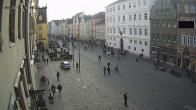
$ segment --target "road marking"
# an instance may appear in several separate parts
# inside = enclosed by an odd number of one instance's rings
[[[189,110],[196,110],[196,109],[192,107],[189,105],[187,105],[183,106]]]

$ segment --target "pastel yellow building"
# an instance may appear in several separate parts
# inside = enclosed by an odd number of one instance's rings
[[[42,8],[38,8],[37,23],[36,27],[37,41],[37,45],[39,49],[48,49],[48,31],[47,16],[47,7],[40,7]]]

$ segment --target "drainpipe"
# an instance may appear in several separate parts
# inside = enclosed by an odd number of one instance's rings
[[[25,38],[24,36],[25,40],[25,51],[26,55],[27,67],[27,71],[28,75],[30,78],[29,77],[30,80],[31,85],[32,83],[31,68],[30,61],[29,46],[29,8],[28,10],[29,6],[29,0],[26,0],[25,3]]]

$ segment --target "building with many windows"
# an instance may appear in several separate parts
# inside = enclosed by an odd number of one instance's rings
[[[39,8],[38,9],[37,24],[36,32],[37,34],[37,43],[38,47],[40,47],[46,49],[48,48],[48,30],[47,15],[47,7],[41,7]]]
[[[178,7],[177,14],[178,12],[178,24],[179,22],[178,31],[178,43],[177,56],[178,54],[177,64],[178,66],[183,67],[195,69],[196,61],[196,1],[194,0],[180,0],[180,4],[179,2]]]
[[[36,54],[36,45],[35,41],[36,41],[35,25],[36,21],[35,16],[37,13],[36,8],[38,4],[38,0],[0,0],[0,85],[1,89],[0,90],[0,110],[30,110],[30,106],[33,110],[34,106],[31,106],[31,97],[30,91],[37,90],[36,81],[36,71],[34,61],[34,57]]]
[[[177,3],[180,1],[178,0],[156,0],[154,3],[153,7],[151,9],[151,32],[151,58],[154,59],[160,59],[160,60],[171,64],[174,65],[176,64],[177,54],[177,38],[178,34],[177,29],[178,22],[177,21]]]
[[[106,11],[105,19],[106,21],[106,45],[110,47],[127,50],[132,53],[137,54],[144,53],[142,54],[146,57],[150,57],[150,8],[152,7],[153,3],[156,0],[119,0],[105,7]]]

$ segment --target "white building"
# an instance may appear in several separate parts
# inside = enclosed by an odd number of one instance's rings
[[[79,23],[79,19],[78,18],[83,16],[84,14],[85,16],[84,12],[80,12],[80,13],[75,14],[75,16],[73,16],[72,20],[73,18],[73,37],[77,37],[79,33],[78,34]]]
[[[80,21],[80,36],[83,40],[86,39],[87,39],[87,20],[89,20],[91,16],[89,15],[82,15]]]
[[[96,30],[96,39],[97,39],[100,41],[97,43],[101,44],[105,44],[105,19],[102,20],[96,23],[96,28],[95,26]]]
[[[69,19],[66,19],[65,24],[65,35],[70,37],[74,36],[71,34],[73,34],[73,30],[72,32],[73,28],[73,20],[71,18],[67,18]]]
[[[63,18],[60,22],[59,27],[60,33],[59,31],[60,36],[65,36],[65,20]]]
[[[105,15],[106,23],[106,45],[112,47],[127,50],[132,53],[137,54],[143,53],[145,57],[150,57],[150,15],[150,9],[152,6],[155,0],[119,0],[105,7],[106,11],[106,17]]]

